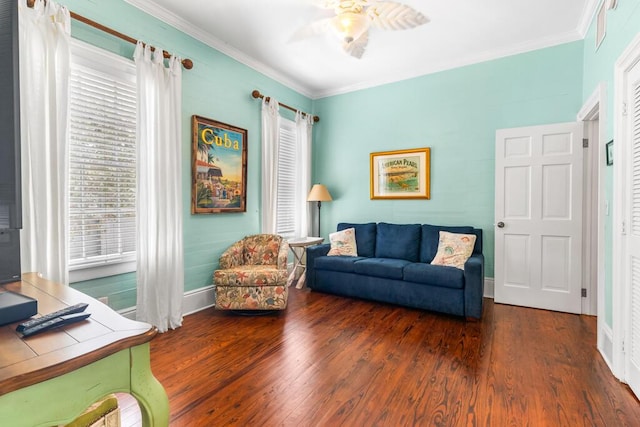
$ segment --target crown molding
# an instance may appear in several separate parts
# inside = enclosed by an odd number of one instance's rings
[[[602,1],[608,1],[606,0],[587,0],[585,3],[582,16],[577,28],[577,30],[580,34],[583,39],[585,37]]]
[[[236,49],[202,29],[187,21],[179,17],[172,12],[154,3],[150,0],[123,0],[133,6],[186,34],[194,38],[264,75],[309,98],[313,98],[311,91],[306,87],[261,62]]]
[[[392,77],[368,81],[340,88],[326,90],[314,93],[313,100],[333,96],[334,96],[387,84],[397,82],[435,73],[480,63],[550,47],[576,41],[583,39],[577,30],[552,37],[547,38],[524,43],[505,49],[501,49],[487,50],[476,55],[469,56],[453,61],[432,65],[427,65],[423,67],[418,67],[402,75],[396,74]]]
[[[488,61],[535,50],[584,39],[599,6],[603,0],[587,0],[583,9],[583,14],[576,30],[552,37],[520,44],[507,49],[487,50],[479,54],[449,62],[419,67],[405,73],[379,79],[369,80],[352,85],[332,88],[325,90],[314,90],[295,80],[277,71],[260,61],[236,49],[202,29],[188,22],[150,0],[124,0],[129,4],[194,38],[283,85],[313,100],[347,93],[418,77],[425,75]]]

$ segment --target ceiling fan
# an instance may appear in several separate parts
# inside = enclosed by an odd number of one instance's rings
[[[377,0],[324,0],[318,4],[321,8],[333,10],[336,16],[317,20],[300,29],[293,35],[292,39],[297,40],[333,32],[342,42],[342,47],[345,52],[358,59],[362,57],[368,43],[370,28],[386,30],[400,30],[413,28],[428,23],[429,19],[423,14],[409,6],[397,2]]]

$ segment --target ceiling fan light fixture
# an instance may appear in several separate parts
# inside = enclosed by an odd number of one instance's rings
[[[363,14],[348,12],[340,14],[333,18],[331,22],[334,30],[340,39],[347,43],[350,43],[357,39],[369,29],[369,20],[367,16]]]

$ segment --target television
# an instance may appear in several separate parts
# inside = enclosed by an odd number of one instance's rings
[[[14,0],[0,0],[0,65],[0,283],[19,280],[21,272],[19,231],[22,226],[21,197],[20,137],[19,72],[18,27],[18,2]]]

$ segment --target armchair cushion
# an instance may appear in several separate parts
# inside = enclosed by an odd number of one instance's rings
[[[217,286],[277,286],[287,282],[287,270],[279,269],[273,267],[257,265],[245,265],[222,270],[216,270],[214,274],[214,280]]]
[[[266,234],[259,234],[257,235],[249,236],[243,239],[244,243],[244,264],[253,265],[278,265],[278,256],[283,238],[281,236]]]

